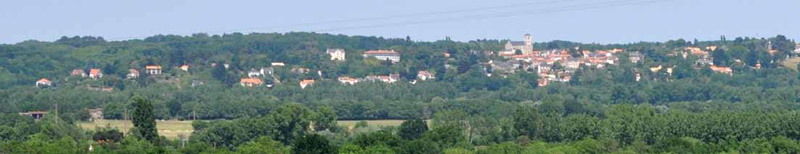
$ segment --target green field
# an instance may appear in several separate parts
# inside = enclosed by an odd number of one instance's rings
[[[191,125],[192,121],[165,120],[167,121],[157,121],[157,127],[159,135],[165,136],[170,139],[175,139],[182,135],[188,137],[194,131]],[[80,123],[80,125],[83,129],[87,129],[92,130],[99,127],[104,127],[108,126],[119,129],[122,131],[126,132],[132,127],[132,123],[127,120],[98,120],[94,122],[88,122]],[[398,126],[405,120],[366,120],[368,125],[381,127],[386,126]],[[342,120],[337,122],[339,126],[346,127],[352,129],[356,123],[361,120]]]

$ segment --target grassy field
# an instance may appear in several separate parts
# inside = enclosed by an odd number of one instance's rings
[[[789,58],[785,60],[784,60],[782,65],[787,68],[789,68],[793,70],[797,70],[797,64],[800,63],[800,57],[791,57],[793,58]]]
[[[163,135],[170,139],[175,139],[182,135],[188,137],[194,131],[191,125],[192,121],[186,121],[168,120],[166,121],[157,121],[157,127],[159,135]],[[81,123],[80,126],[84,129],[93,130],[96,128],[109,126],[113,128],[117,128],[122,131],[127,132],[132,126],[132,122],[125,120],[98,120],[94,122],[89,122]],[[381,127],[386,126],[398,126],[405,120],[366,120],[368,125]],[[354,127],[356,123],[361,120],[342,120],[337,122],[338,125],[350,128]]]
[[[159,135],[162,135],[170,139],[175,139],[179,137],[179,135],[183,135],[187,137],[194,131],[191,125],[192,121],[186,121],[168,120],[166,121],[156,121]],[[121,131],[126,132],[132,127],[132,123],[127,120],[98,120],[94,122],[89,122],[81,123],[80,125],[83,129],[87,129],[92,130],[99,127],[104,127],[109,126],[113,128],[117,128]]]

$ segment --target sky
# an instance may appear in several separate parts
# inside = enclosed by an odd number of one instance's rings
[[[53,41],[62,36],[100,36],[113,41],[140,39],[159,34],[190,35],[194,33],[222,34],[235,32],[248,33],[295,32],[299,31],[351,35],[376,36],[391,38],[404,38],[408,36],[417,41],[430,41],[441,40],[447,37],[457,41],[466,41],[478,39],[501,39],[522,40],[525,33],[531,34],[535,42],[562,40],[589,43],[628,43],[644,41],[662,41],[677,39],[717,40],[723,35],[730,39],[736,37],[771,37],[781,34],[793,39],[800,39],[800,0],[794,0],[225,0],[69,0],[0,1],[0,44],[11,44],[29,40]]]

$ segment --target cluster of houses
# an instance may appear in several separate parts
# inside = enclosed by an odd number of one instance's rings
[[[616,65],[620,59],[615,54],[625,52],[623,49],[599,50],[594,51],[586,50],[581,50],[577,46],[574,51],[580,51],[582,56],[578,57],[573,57],[568,50],[561,49],[547,50],[534,50],[531,34],[526,34],[523,41],[507,41],[503,50],[497,51],[497,55],[507,60],[503,61],[490,61],[485,64],[492,69],[487,69],[487,76],[492,76],[489,71],[503,75],[512,74],[519,70],[536,72],[540,76],[539,85],[545,86],[552,82],[568,82],[575,70],[583,66],[602,68],[608,65]],[[674,56],[682,56],[685,60],[690,54],[700,58],[694,63],[699,67],[708,67],[714,72],[732,75],[733,71],[730,67],[715,66],[709,52],[716,50],[717,46],[708,46],[703,49],[698,47],[687,47],[669,55]],[[249,70],[246,77],[241,78],[240,85],[244,87],[253,87],[266,84],[270,88],[274,85],[266,83],[262,79],[268,76],[274,77],[274,68],[285,66],[283,62],[273,62],[271,67],[265,67]],[[390,74],[388,75],[372,75],[361,78],[355,78],[347,76],[343,76],[336,78],[341,84],[351,85],[366,81],[392,83],[399,81],[399,74]],[[373,58],[394,63],[400,62],[400,54],[393,50],[369,50],[362,53],[363,58]],[[84,78],[99,79],[103,77],[102,70],[95,68],[87,70],[76,69],[71,72],[71,76],[79,76]],[[346,61],[346,51],[338,47],[325,50],[332,61]],[[158,65],[145,65],[144,72],[149,75],[162,75],[162,67]],[[645,57],[639,52],[628,52],[628,60],[634,63],[642,61]],[[432,79],[434,75],[427,71],[419,71],[417,79],[410,83],[416,83],[418,79],[422,81]],[[35,83],[36,87],[52,86],[53,82],[46,78],[42,78]],[[126,77],[129,79],[138,78],[140,74],[139,69],[130,68]],[[290,72],[302,74],[312,72],[307,68],[292,68]],[[300,81],[300,87],[305,88],[314,84],[314,80],[308,79]],[[177,68],[183,71],[189,71],[189,65],[185,63]],[[650,68],[651,73],[661,71],[663,66],[659,66]],[[110,87],[94,88],[89,89],[98,89],[104,91],[110,91]],[[637,69],[636,80],[640,81],[641,75]],[[800,44],[797,44],[795,52],[800,54]],[[667,74],[671,74],[672,67],[666,67]],[[777,52],[768,44],[770,53]],[[322,76],[322,72],[318,69],[317,74]],[[449,57],[449,53],[443,53],[445,57]],[[488,55],[492,55],[496,52],[487,52]],[[755,67],[760,68],[760,61]],[[227,69],[230,64],[223,64]],[[212,67],[217,65],[213,62]],[[559,67],[563,69],[552,69]]]
[[[282,65],[273,65],[273,67],[267,67],[259,69],[252,69],[247,73],[248,75],[247,77],[243,77],[240,81],[240,85],[244,87],[254,87],[258,86],[265,85],[269,88],[273,87],[274,85],[270,83],[265,83],[262,79],[266,77],[274,74],[274,66],[284,66]],[[348,76],[341,76],[336,79],[340,82],[345,85],[353,85],[358,83],[367,81],[372,82],[394,83],[400,80],[400,75],[395,73],[396,74],[382,75],[371,75],[361,78],[355,78]],[[419,71],[417,75],[417,80],[411,81],[411,83],[416,83],[418,79],[423,81],[428,80],[435,79],[435,76],[431,73],[427,71]],[[303,90],[307,87],[311,86],[317,81],[313,79],[305,79],[300,81],[299,85]],[[307,68],[292,68],[291,71],[292,73],[303,74],[311,72],[311,70]],[[322,76],[321,70],[317,70],[317,75]]]
[[[608,65],[618,64],[619,58],[615,55],[626,51],[622,49],[600,50],[593,51],[583,50],[576,47],[575,50],[580,51],[582,56],[578,57],[574,57],[566,50],[560,49],[539,51],[534,49],[532,43],[530,34],[525,34],[525,41],[510,41],[506,42],[504,50],[497,51],[497,55],[507,60],[505,61],[490,61],[486,64],[491,67],[491,71],[501,74],[511,74],[518,70],[530,71],[540,74],[539,86],[546,86],[550,82],[568,82],[573,72],[583,66],[602,68]],[[729,67],[714,65],[713,60],[709,53],[717,49],[717,46],[708,46],[704,48],[696,47],[687,47],[670,54],[672,56],[681,56],[686,60],[690,54],[700,58],[694,62],[697,67],[707,67],[714,72],[729,75],[733,75],[733,69]],[[645,57],[641,52],[628,52],[628,60],[633,63],[640,63]],[[655,67],[650,68],[650,72],[656,73],[665,70],[668,75],[672,74],[673,67],[665,67],[660,65]],[[778,51],[773,49],[769,42],[767,45],[769,53],[775,53]],[[637,70],[635,74],[636,81],[641,80],[641,74]],[[797,44],[795,52],[800,54],[800,44]],[[755,65],[754,69],[760,69],[761,61]],[[563,69],[552,69],[559,66]],[[495,52],[486,52],[490,55]],[[491,77],[491,74],[486,75]]]
[[[621,49],[603,50],[592,51],[586,50],[581,51],[583,56],[581,57],[574,57],[566,50],[544,50],[538,51],[533,49],[531,38],[530,34],[525,34],[525,41],[508,41],[505,46],[504,50],[498,51],[497,55],[509,61],[490,61],[487,63],[491,68],[492,72],[496,72],[502,74],[511,74],[518,70],[533,71],[537,73],[541,77],[538,82],[540,86],[546,86],[550,82],[568,82],[573,72],[583,66],[602,68],[606,65],[612,65],[617,64],[619,59],[615,54],[625,51]],[[631,52],[629,58],[632,62],[639,62],[645,57],[637,52]],[[561,67],[564,69],[552,69],[555,67]]]
[[[104,74],[103,74],[101,69],[92,68],[87,71],[83,69],[74,69],[71,71],[70,76],[75,76],[83,78],[95,79],[95,80],[103,78]],[[159,65],[145,65],[145,73],[149,75],[158,75],[162,74],[162,67]],[[42,78],[34,83],[36,87],[44,87],[53,86],[53,82],[46,78]],[[126,76],[127,79],[132,79],[140,77],[140,73],[138,69],[130,68],[132,69],[128,69],[128,72]],[[92,90],[110,92],[114,89],[111,87],[96,87],[88,86],[88,89]],[[189,67],[188,63],[178,67],[179,70],[188,71]]]
[[[259,69],[252,69],[247,72],[247,77],[243,77],[240,81],[240,85],[244,87],[254,87],[264,85],[271,88],[275,85],[270,83],[266,83],[261,79],[268,76],[272,76],[276,67],[286,66],[281,62],[273,62],[271,67],[263,67]],[[393,83],[399,80],[399,74],[392,74],[381,76],[372,75],[361,78],[354,78],[347,76],[342,76],[337,78],[340,83],[347,85],[351,85],[365,81],[378,81],[386,83]],[[400,54],[393,50],[370,50],[365,52],[361,55],[365,58],[373,58],[394,63],[400,62]],[[326,49],[326,53],[330,56],[330,60],[335,61],[346,61],[346,54],[345,49],[337,48]],[[290,69],[290,72],[298,74],[305,74],[313,71],[308,68],[296,67]],[[313,85],[316,81],[312,79],[305,79],[300,81],[299,86],[303,89]],[[434,79],[433,75],[429,72],[425,71],[420,71],[420,80]],[[322,70],[316,70],[317,75],[322,76]],[[416,81],[411,82],[416,84]]]
[[[370,75],[363,78],[355,78],[347,76],[344,76],[338,77],[338,81],[343,84],[348,85],[352,85],[361,82],[375,82],[392,83],[396,82],[400,80],[400,75],[395,73],[394,74],[384,75]],[[435,77],[431,72],[427,71],[419,71],[417,74],[417,79],[409,82],[413,84],[414,84],[418,81],[423,81],[435,79]]]
[[[733,74],[733,69],[732,71],[731,67],[718,66],[713,63],[713,58],[710,54],[710,52],[715,50],[719,47],[715,46],[708,46],[704,49],[699,47],[687,47],[682,50],[669,55],[674,56],[679,54],[683,59],[687,59],[690,54],[699,58],[694,62],[697,67],[709,67],[713,72],[726,74],[731,75]],[[760,61],[757,65],[757,68],[760,68]]]

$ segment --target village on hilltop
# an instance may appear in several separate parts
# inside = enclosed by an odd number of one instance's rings
[[[531,34],[526,34],[523,41],[506,41],[503,49],[495,51],[474,52],[492,56],[502,57],[502,60],[491,60],[481,63],[487,76],[497,74],[503,77],[521,71],[536,73],[539,77],[538,86],[546,86],[552,82],[569,82],[574,72],[582,67],[589,67],[601,69],[609,65],[618,65],[620,59],[618,55],[625,52],[630,63],[640,63],[647,57],[639,51],[629,51],[617,48],[605,50],[584,50],[579,47],[575,47],[571,49],[560,49],[538,50],[534,48]],[[290,72],[300,74],[315,73],[323,80],[323,70],[312,70],[308,68],[293,66],[280,62],[271,62],[271,66],[256,68],[243,72],[244,76],[239,81],[239,85],[243,87],[251,87],[264,86],[271,88],[281,81],[276,75],[275,68],[286,67],[291,67]],[[733,71],[732,67],[715,65],[710,53],[720,47],[714,46],[707,46],[701,47],[691,46],[676,50],[668,55],[687,59],[690,54],[698,58],[694,63],[697,68],[707,67],[714,72],[733,76]],[[397,73],[381,75],[368,75],[360,78],[343,75],[334,78],[343,85],[352,85],[364,82],[373,82],[394,83],[401,80],[401,76]],[[393,63],[401,62],[401,53],[394,50],[367,50],[362,53],[363,58],[372,58]],[[124,79],[135,79],[140,77],[140,70],[150,76],[160,76],[164,70],[159,64],[150,64],[140,68],[130,68]],[[103,72],[99,68],[79,69],[71,70],[70,76],[76,76],[96,80],[104,77]],[[329,48],[324,53],[329,55],[331,61],[346,61],[346,50],[341,48]],[[418,81],[432,80],[436,78],[433,72],[425,70],[417,71],[417,78],[408,82],[415,85]],[[648,69],[653,73],[663,71],[672,76],[674,66],[659,65]],[[54,86],[54,82],[47,78],[42,78],[34,83],[36,87],[49,87]],[[300,81],[298,86],[303,89],[314,85],[316,79],[297,79]],[[89,90],[112,92],[114,88],[106,86],[99,87],[87,86]],[[185,72],[189,72],[191,64],[183,64],[175,69]],[[642,77],[641,72],[636,69],[635,80],[640,81]],[[775,53],[770,42],[766,45],[770,54]],[[202,85],[203,81],[193,81],[192,86]],[[581,52],[578,56],[571,55],[569,50]],[[444,58],[451,58],[449,52],[443,52]],[[800,53],[800,44],[797,43],[795,53]],[[761,61],[753,69],[761,69]],[[212,63],[210,67],[216,67],[218,63]],[[230,64],[222,64],[226,70]],[[444,68],[450,68],[447,63]]]

